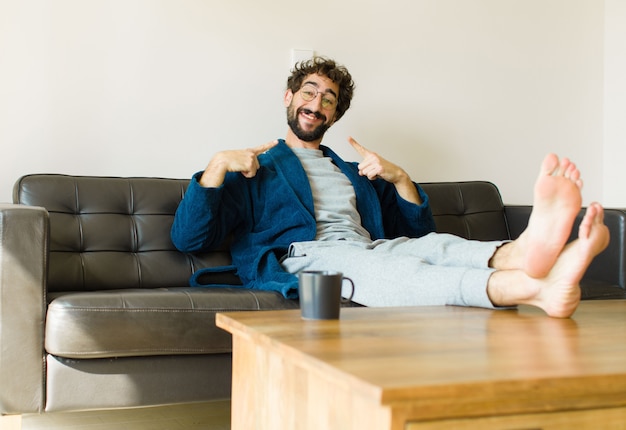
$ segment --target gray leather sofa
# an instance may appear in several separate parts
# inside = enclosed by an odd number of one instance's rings
[[[231,275],[214,274],[213,283],[234,285],[230,288],[188,288],[188,278],[199,268],[219,266],[230,263],[228,247],[201,255],[188,255],[178,252],[170,242],[169,230],[177,206],[189,180],[152,178],[85,177],[44,174],[23,176],[15,184],[13,204],[0,204],[0,414],[16,414],[73,410],[130,407],[211,400],[230,397],[231,372],[231,336],[214,325],[216,312],[298,308],[298,303],[274,293],[237,288],[238,279]],[[524,206],[504,206],[496,186],[486,182],[422,184],[430,196],[438,230],[480,240],[516,238],[526,225],[531,208]],[[591,266],[582,285],[584,298],[626,298],[624,257],[626,212],[608,209],[606,221],[611,230],[612,244]]]

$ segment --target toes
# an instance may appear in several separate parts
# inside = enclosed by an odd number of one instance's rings
[[[580,176],[580,172],[575,164],[570,159],[566,157],[559,159],[557,155],[553,153],[549,153],[544,159],[541,166],[541,175],[562,177],[571,181],[580,189],[582,189],[583,183]]]
[[[541,165],[541,174],[548,176],[552,175],[556,171],[558,170],[559,166],[559,160],[556,154],[552,153],[546,155]]]
[[[578,233],[579,238],[588,239],[590,235],[592,227],[597,215],[597,208],[595,204],[590,204],[586,210],[582,220],[579,227],[579,235]]]
[[[580,189],[578,190],[582,190],[583,186],[583,180],[581,179],[577,179],[575,182],[575,185]]]
[[[564,177],[573,181],[573,182],[577,181],[580,177],[580,173],[576,167],[575,163],[570,163],[566,168],[563,175]]]
[[[559,169],[553,173],[557,176],[567,176],[569,172],[573,165],[568,158],[565,157],[560,160]]]
[[[596,244],[599,252],[600,252],[608,245],[610,238],[608,230],[604,224],[604,209],[598,202],[592,202],[587,208],[579,227],[579,233],[578,235],[580,239],[590,240]]]

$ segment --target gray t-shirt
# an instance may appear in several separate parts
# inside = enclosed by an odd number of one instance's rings
[[[361,224],[361,219],[356,207],[356,196],[350,181],[332,161],[329,157],[324,157],[322,151],[302,148],[291,148],[300,160],[308,176],[313,195],[317,231],[316,240],[353,240],[365,242],[370,242],[371,238],[368,231]]]

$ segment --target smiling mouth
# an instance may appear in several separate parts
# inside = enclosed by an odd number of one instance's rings
[[[315,120],[313,119],[319,120],[326,121],[326,117],[322,114],[318,112],[314,112],[308,109],[299,109],[299,114],[303,115],[305,117],[310,120]]]

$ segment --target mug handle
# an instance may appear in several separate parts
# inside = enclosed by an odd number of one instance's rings
[[[342,296],[341,302],[343,303],[347,303],[351,301],[354,295],[355,291],[355,285],[351,278],[345,277],[343,277],[342,282],[346,280],[350,282],[351,286],[351,293],[349,297],[347,298],[343,298]]]

